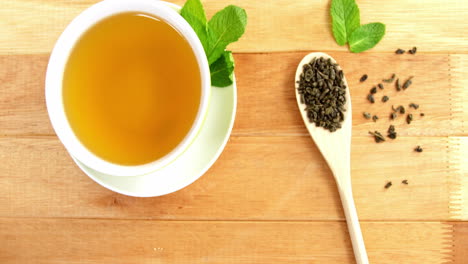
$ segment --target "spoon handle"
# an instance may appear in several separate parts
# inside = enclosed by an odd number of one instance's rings
[[[361,230],[354,201],[351,190],[351,186],[338,186],[338,187],[345,215],[347,222],[348,229],[352,243],[352,245],[356,261],[357,264],[369,264],[369,262]]]

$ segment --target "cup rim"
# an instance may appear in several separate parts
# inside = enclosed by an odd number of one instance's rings
[[[162,168],[172,162],[188,148],[200,130],[208,109],[211,85],[209,67],[203,47],[198,37],[190,25],[177,12],[162,1],[136,0],[129,1],[123,0],[105,0],[89,7],[72,20],[60,36],[52,50],[47,69],[45,83],[45,95],[48,114],[55,132],[69,153],[87,166],[99,172],[117,176],[135,176],[147,174]],[[86,31],[102,20],[114,15],[129,12],[138,12],[159,18],[170,25],[182,35],[189,44],[196,58],[199,67],[201,79],[201,95],[199,108],[191,128],[182,141],[170,152],[164,156],[152,162],[139,165],[121,165],[104,160],[93,153],[82,144],[73,131],[66,116],[63,103],[62,88],[64,71],[70,55],[77,42]]]

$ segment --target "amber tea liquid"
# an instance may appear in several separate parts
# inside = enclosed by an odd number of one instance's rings
[[[73,49],[65,69],[63,83],[63,101],[66,115],[74,133],[84,146],[97,156],[110,162],[122,165],[138,165],[155,161],[172,151],[185,137],[191,128],[198,112],[201,96],[201,83],[200,70],[194,53],[189,44],[182,35],[166,22],[154,17],[137,13],[123,13],[108,18],[95,25],[84,34]]]

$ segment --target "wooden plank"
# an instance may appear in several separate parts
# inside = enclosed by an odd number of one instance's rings
[[[402,116],[393,122],[396,126],[400,136],[435,136],[466,135],[466,127],[468,116],[468,111],[463,111],[466,89],[460,89],[461,85],[452,79],[458,76],[454,72],[464,69],[463,65],[458,63],[449,64],[449,55],[439,54],[418,54],[414,56],[399,56],[381,53],[375,54],[357,55],[344,52],[331,53],[345,69],[352,96],[353,110],[353,136],[366,136],[369,130],[387,131],[389,123],[388,117],[391,111],[391,104],[402,104],[406,106],[411,102],[420,103],[420,110],[414,111],[416,119],[411,125],[407,125]],[[294,74],[297,64],[306,52],[293,52],[291,53],[255,54],[235,54],[237,68],[236,72],[238,83],[238,110],[233,135],[308,135],[299,114],[294,95]],[[0,91],[3,95],[0,99],[0,135],[50,135],[54,133],[48,119],[44,99],[44,78],[48,55],[16,55],[14,56],[0,56],[0,79],[2,83]],[[377,94],[377,102],[372,105],[366,99],[369,89],[383,78],[389,77],[394,72],[403,79],[415,75],[413,85],[406,91],[397,93],[392,85],[385,85],[385,89]],[[362,118],[363,110],[379,115],[380,119],[377,123]],[[370,78],[364,83],[359,83],[359,79],[365,72]],[[381,103],[380,99],[385,94],[391,98],[387,103]],[[427,114],[422,118],[418,116],[419,112]]]
[[[54,132],[50,124],[45,103],[45,76],[48,59],[48,55],[31,56],[27,55],[25,56],[22,55],[18,56],[0,56],[0,80],[2,84],[0,87],[1,98],[0,96],[0,135],[13,134],[52,134]]]
[[[463,135],[467,135],[468,119],[468,89],[465,88],[468,87],[468,79],[466,75],[468,71],[468,54],[450,54],[449,60],[450,68],[451,89],[452,113],[456,117],[452,119],[452,123],[459,123],[453,125],[456,127],[461,127],[461,132]]]
[[[468,222],[454,222],[453,224],[452,222],[453,228],[453,248],[454,264],[464,264],[468,258]]]
[[[56,138],[51,137],[37,138],[0,138],[0,194],[0,216],[35,217],[69,217],[210,220],[344,220],[342,209],[333,178],[324,161],[309,137],[241,137],[233,136],[217,163],[200,179],[189,187],[175,193],[161,197],[142,199],[120,195],[107,190],[92,181],[78,169]],[[391,142],[377,144],[369,137],[355,137],[352,146],[352,182],[359,216],[364,220],[441,220],[452,219],[449,209],[452,171],[449,165],[449,142],[446,138],[428,137],[403,137]],[[418,144],[424,148],[424,153],[417,153],[412,150]],[[394,185],[389,189],[383,189],[387,181],[392,181]],[[409,180],[409,185],[401,184],[404,179]]]
[[[406,49],[417,46],[420,52],[433,51],[468,52],[466,33],[468,28],[464,19],[468,14],[468,6],[462,1],[454,0],[440,1],[436,0],[416,1],[405,0],[393,1],[366,1],[359,1],[362,24],[379,21],[387,24],[387,33],[383,40],[370,52],[392,52],[399,47]],[[246,9],[249,19],[245,36],[231,47],[236,52],[259,52],[309,50],[347,50],[347,48],[338,46],[332,36],[330,28],[329,0],[309,1],[269,0],[263,1],[237,0],[233,3]],[[99,0],[69,1],[60,1],[4,0],[0,9],[0,54],[26,54],[50,52],[57,38],[71,20],[82,11]],[[209,17],[232,1],[203,0]],[[183,0],[171,1],[183,5]]]
[[[422,135],[438,136],[460,134],[464,133],[463,126],[461,120],[468,118],[466,113],[452,114],[452,102],[451,98],[460,96],[456,93],[451,93],[448,59],[448,55],[424,55],[400,57],[393,54],[373,54],[361,55],[339,52],[332,52],[331,54],[342,66],[345,71],[351,91],[353,110],[353,136],[365,136],[369,130],[387,130],[389,123],[389,117],[392,105],[403,105],[411,112],[415,113],[416,121],[409,125],[405,124],[405,118],[400,117],[394,122],[400,129],[398,134],[407,136]],[[253,57],[248,54],[237,54],[236,59],[237,65],[239,98],[238,117],[235,129],[238,134],[307,134],[299,115],[293,90],[294,76],[297,64],[306,53],[300,52],[275,54],[259,54]],[[384,83],[384,90],[377,93],[375,105],[370,103],[365,99],[371,88],[381,82],[383,78],[388,78],[395,72],[403,81],[411,76],[415,76],[411,87],[402,92],[397,92],[394,85]],[[362,115],[364,111],[379,115],[380,120],[376,123],[364,119]],[[420,108],[417,112],[407,108],[408,104],[412,102],[420,104]],[[359,79],[364,74],[369,74],[367,82],[359,83]],[[391,98],[386,104],[380,101],[382,95],[387,95]],[[420,111],[426,113],[424,118],[419,116]]]
[[[451,217],[456,220],[468,220],[468,164],[465,159],[468,157],[468,137],[451,137],[449,143],[451,146],[449,153],[449,165],[453,173],[452,182],[450,190],[450,205]]]
[[[216,222],[140,221],[80,219],[14,219],[0,219],[0,238],[3,242],[0,248],[0,262],[7,264],[15,263],[110,263],[257,263],[338,263],[347,264],[355,263],[345,224],[341,222]],[[442,249],[446,244],[453,243],[444,223],[404,223],[364,222],[362,226],[367,245],[370,262],[379,264],[410,263],[441,264],[448,258],[452,258],[451,249]]]

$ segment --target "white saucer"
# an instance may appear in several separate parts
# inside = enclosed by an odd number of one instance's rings
[[[236,112],[237,99],[236,82],[232,85],[224,88],[212,87],[209,109],[203,125],[198,135],[188,149],[173,162],[165,167],[155,172],[146,175],[126,177],[109,175],[98,172],[86,166],[79,161],[72,157],[78,166],[92,179],[104,187],[113,191],[130,196],[143,197],[148,197],[159,196],[174,192],[188,186],[204,174],[214,163],[220,155],[224,148],[228,140],[232,130]]]

